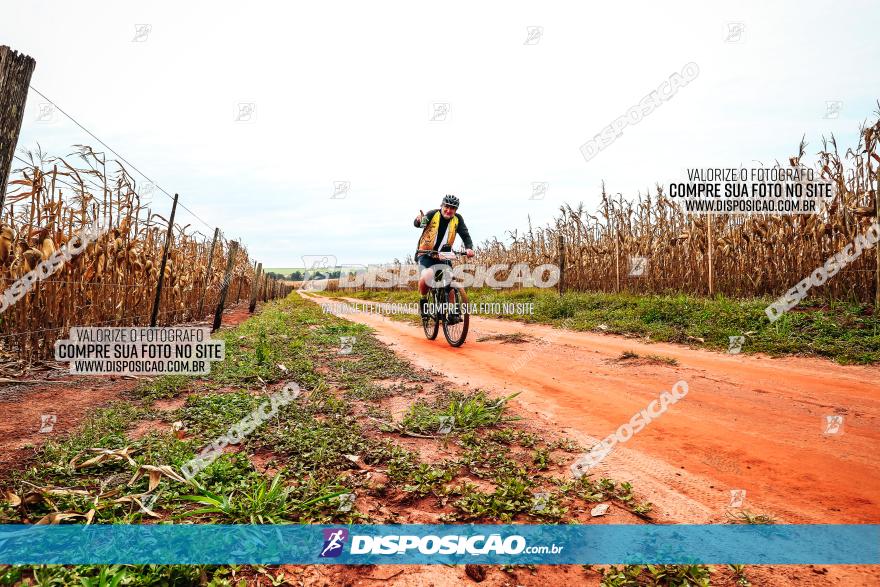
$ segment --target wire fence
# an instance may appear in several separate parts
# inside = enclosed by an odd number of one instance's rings
[[[257,296],[264,301],[287,293],[287,286],[258,274],[245,246],[226,239],[220,231],[156,183],[36,88],[30,87],[116,158],[85,145],[74,145],[73,153],[53,157],[39,150],[22,152],[11,175],[0,219],[0,289],[3,296],[0,318],[0,354],[11,355],[27,363],[52,357],[54,341],[74,326],[123,325],[149,325],[155,311],[158,326],[198,320],[216,311],[225,285],[227,305]],[[209,236],[176,218],[177,208],[185,210],[213,236]],[[157,191],[169,197],[174,203],[161,209],[147,198]],[[71,251],[68,261],[57,263],[60,252]],[[147,181],[139,183],[130,170]]]

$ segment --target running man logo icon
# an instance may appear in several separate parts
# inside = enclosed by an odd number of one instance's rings
[[[543,33],[543,26],[527,26],[527,38],[523,45],[535,45],[539,43],[542,37]]]
[[[433,103],[433,112],[430,121],[445,121],[450,110],[450,103]]]
[[[353,352],[353,347],[356,342],[356,336],[340,336],[340,348],[337,354],[344,355],[351,355]]]
[[[42,414],[41,417],[41,422],[39,432],[42,433],[47,433],[52,432],[57,421],[57,415],[53,414]]]
[[[744,336],[729,336],[729,343],[728,354],[740,354],[742,346],[744,344],[745,338]]]
[[[447,434],[451,432],[454,424],[454,418],[451,416],[440,416],[438,420],[439,424],[438,432],[441,434]]]
[[[334,193],[330,197],[330,199],[345,199],[348,194],[350,190],[350,181],[334,181]]]
[[[839,100],[826,100],[826,110],[825,114],[822,118],[829,119],[838,119],[840,114],[843,102]]]
[[[639,277],[644,275],[648,265],[648,260],[646,257],[638,256],[631,256],[630,259],[630,266],[629,277]]]
[[[537,492],[533,494],[533,503],[531,511],[536,512],[541,512],[546,509],[549,502],[550,497],[550,493],[546,492]]]
[[[746,490],[740,489],[730,490],[730,498],[729,507],[734,508],[742,508],[746,497]]]
[[[727,22],[727,35],[725,39],[726,43],[738,43],[743,42],[745,26],[743,22]]]
[[[548,182],[532,182],[532,193],[529,199],[532,200],[542,200],[545,198],[546,194],[549,184]]]
[[[825,426],[824,435],[834,435],[841,434],[842,432],[843,423],[844,419],[842,415],[829,415],[825,417]]]
[[[146,42],[152,30],[151,24],[135,24],[136,32],[132,42]]]
[[[48,103],[39,103],[39,109],[36,121],[42,123],[50,123],[55,121],[55,116],[56,110],[54,104]]]
[[[321,552],[319,556],[322,558],[334,558],[339,556],[343,551],[343,547],[349,535],[348,529],[335,529],[331,528],[322,530],[324,540]]]
[[[336,257],[332,255],[303,255],[304,276],[300,288],[302,290],[318,290],[323,291],[327,286],[330,272],[336,267]]]
[[[246,103],[242,102],[236,104],[234,111],[234,122],[248,123],[255,122],[256,118],[256,104],[251,102]]]

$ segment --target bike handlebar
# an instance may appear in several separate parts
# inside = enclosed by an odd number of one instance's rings
[[[464,256],[468,254],[463,251],[447,251],[425,250],[417,250],[415,254],[438,254],[442,252],[445,253],[453,253],[457,255]]]

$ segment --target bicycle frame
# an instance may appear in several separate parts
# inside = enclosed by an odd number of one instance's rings
[[[442,323],[445,338],[451,346],[457,347],[464,343],[467,335],[469,320],[466,307],[464,312],[458,311],[458,304],[467,304],[467,295],[463,288],[457,286],[453,286],[451,282],[440,286],[436,284],[441,275],[441,270],[436,270],[434,276],[435,285],[429,287],[429,297],[436,310],[432,313],[422,315],[422,322],[424,333],[429,340],[435,339]],[[420,250],[416,254],[427,254],[441,261],[450,261],[459,256],[465,256],[466,252],[454,251],[443,252]],[[449,303],[456,304],[451,312],[447,311],[441,312],[440,308]],[[462,325],[460,334],[450,334],[460,324]]]

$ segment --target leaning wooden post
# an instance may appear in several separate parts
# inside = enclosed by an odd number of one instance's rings
[[[564,236],[560,234],[558,238],[559,272],[558,292],[561,296],[564,292],[565,263]]]
[[[239,277],[235,280],[237,281],[237,286],[236,293],[234,297],[235,302],[239,301],[240,292],[243,279],[243,276],[237,276]]]
[[[250,288],[250,292],[248,295],[249,302],[251,298],[253,291],[254,282],[257,276],[257,269],[260,264],[255,260],[253,264],[252,271],[252,275],[249,286]]]
[[[260,275],[262,271],[262,263],[258,263],[255,269],[254,278],[251,289],[250,297],[249,310],[251,314],[255,311],[257,300],[257,294],[258,292]]]
[[[200,299],[198,315],[199,320],[203,316],[204,306],[204,301],[207,294],[208,284],[209,286],[215,248],[219,233],[219,226],[215,230],[209,254],[209,260],[206,272],[203,289],[203,293]]]
[[[220,328],[222,321],[222,315],[229,286],[230,276],[232,272],[237,251],[238,245],[237,241],[231,241],[230,245],[229,256],[221,288],[219,300],[215,312],[214,320],[212,328],[213,332]]]
[[[0,218],[2,216],[9,173],[20,133],[30,81],[35,65],[35,60],[27,55],[21,54],[4,45],[0,47]]]
[[[164,279],[164,273],[166,266],[168,254],[170,249],[171,241],[173,237],[173,229],[174,221],[178,199],[178,195],[176,192],[173,199],[173,204],[165,240],[163,254],[160,267],[156,292],[150,320],[150,327],[156,327],[161,299],[162,290]]]

